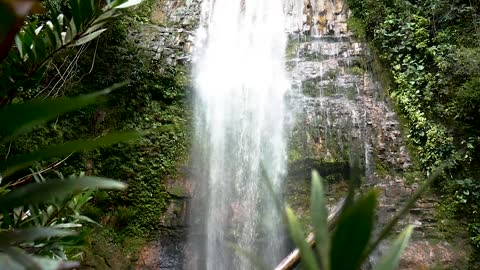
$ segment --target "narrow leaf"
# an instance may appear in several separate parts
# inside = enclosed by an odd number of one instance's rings
[[[28,242],[32,242],[40,239],[44,239],[54,237],[62,237],[76,235],[77,233],[73,231],[58,228],[42,227],[33,228],[21,230],[17,230],[0,232],[0,246],[13,246]]]
[[[48,27],[47,26],[46,30],[49,41],[50,41],[51,49],[56,49],[61,46],[59,37],[57,36],[55,31],[52,28]]]
[[[136,5],[140,4],[143,1],[141,0],[129,0],[122,4],[118,5],[113,8],[115,8],[119,9],[126,8]]]
[[[374,270],[393,270],[397,269],[401,256],[407,245],[413,231],[413,226],[410,225],[402,232],[394,242],[389,252],[382,257],[374,268]]]
[[[71,42],[77,35],[78,31],[77,27],[72,19],[69,23],[67,23],[66,22],[67,27],[66,32],[64,43],[67,44]],[[66,21],[68,22],[68,20]]]
[[[107,30],[105,29],[101,29],[94,32],[82,37],[75,42],[75,46],[79,46],[80,45],[88,42],[94,39]]]
[[[313,252],[308,243],[306,242],[304,233],[302,231],[301,226],[292,209],[287,206],[285,210],[288,222],[288,226],[290,231],[290,234],[296,246],[299,248],[301,259],[303,269],[319,270],[319,268]]]
[[[315,237],[316,245],[316,249],[318,253],[322,265],[322,269],[329,269],[330,262],[329,261],[330,243],[328,225],[327,221],[328,217],[328,211],[326,207],[326,203],[324,193],[322,182],[319,175],[317,171],[312,171],[312,188],[311,201],[312,223]]]
[[[32,204],[33,205],[45,202],[55,198],[58,199],[63,199],[74,193],[80,192],[86,189],[125,189],[126,185],[122,182],[110,179],[95,177],[80,177],[78,178],[72,178],[64,180],[51,180],[44,183],[34,183],[26,185],[0,196],[0,211],[9,210],[20,206]]]
[[[77,219],[81,221],[86,221],[84,222],[92,223],[97,225],[101,225],[92,219],[86,216],[82,215],[71,215],[72,218]]]
[[[110,10],[108,11],[107,11],[102,14],[97,18],[93,21],[93,25],[95,25],[101,22],[105,22],[112,18],[114,16],[115,12],[115,10]]]
[[[87,29],[84,33],[83,35],[86,36],[88,34],[92,33],[96,31],[102,27],[107,23],[105,22],[100,22],[102,23],[95,24]]]
[[[74,21],[74,25],[76,29],[80,29],[81,19],[81,12],[79,2],[78,0],[70,0],[69,3],[70,1],[71,12],[73,17],[72,20]],[[73,35],[72,36],[73,38]]]
[[[0,130],[0,138],[3,137],[2,143],[11,140],[12,136],[21,134],[27,132],[36,126],[67,112],[95,103],[99,96],[105,95],[115,89],[124,85],[124,83],[116,84],[111,87],[93,94],[81,96],[73,98],[61,98],[52,100],[40,101],[35,101],[24,103],[14,104],[6,106],[0,110],[0,123],[2,123],[2,127]]]
[[[82,30],[84,26],[85,28],[85,23],[86,23],[93,17],[94,13],[94,6],[93,0],[81,0],[80,10],[81,12],[81,18]],[[81,29],[79,28],[78,28],[76,29]]]
[[[369,241],[373,227],[374,215],[374,210],[376,203],[376,192],[371,192],[361,198],[350,207],[346,209],[344,213],[341,214],[336,228],[332,236],[330,260],[331,264],[331,269],[340,270],[346,270],[359,269],[363,253]]]
[[[19,35],[17,34],[15,37],[15,44],[17,48],[17,49],[19,52],[20,58],[22,59],[24,58],[23,49],[22,41]]]
[[[88,150],[116,143],[139,139],[143,133],[132,130],[131,132],[123,132],[110,134],[94,140],[81,140],[73,141],[62,144],[52,146],[38,150],[34,152],[18,156],[14,158],[2,161],[0,161],[0,172],[2,172],[3,177],[8,177],[17,171],[28,167],[37,161],[44,160],[55,157],[57,157],[74,152]]]

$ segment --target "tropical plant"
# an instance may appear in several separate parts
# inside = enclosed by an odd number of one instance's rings
[[[374,239],[372,233],[375,225],[374,214],[377,201],[377,195],[376,191],[370,191],[354,200],[355,189],[353,183],[350,187],[349,192],[336,219],[329,218],[326,203],[322,181],[318,173],[314,171],[312,175],[311,211],[313,234],[306,239],[301,225],[291,208],[286,205],[285,213],[291,237],[298,249],[303,269],[342,270],[353,270],[360,269],[372,253],[378,246],[380,242],[389,236],[397,223],[414,205],[416,201],[442,172],[443,168],[435,171],[385,227],[381,229],[379,235]],[[413,226],[408,226],[392,243],[389,251],[373,266],[373,270],[393,270],[397,268],[402,254],[407,245],[413,230]],[[288,258],[275,269],[280,270],[292,269],[297,262],[295,257]]]
[[[14,40],[15,45],[14,49],[8,52],[2,51],[0,61],[6,58],[0,67],[0,106],[11,103],[21,92],[26,93],[33,91],[49,68],[50,64],[56,55],[68,48],[82,46],[98,37],[107,29],[106,25],[120,15],[119,10],[139,4],[142,0],[116,0],[112,1],[74,0],[69,1],[72,15],[70,19],[63,14],[57,14],[53,11],[51,18],[40,25],[38,21],[31,21],[20,29],[18,26],[26,15],[19,0],[2,0],[0,8],[2,12],[0,17],[6,16],[1,20],[2,26],[0,37],[2,44],[2,49],[9,47]],[[36,1],[24,1],[30,3],[33,7],[38,6]],[[29,96],[37,96],[43,93],[39,92],[29,93]],[[46,97],[53,93],[45,93]]]
[[[417,165],[423,171],[427,173],[448,158],[457,164],[446,172],[435,186],[442,196],[442,216],[462,221],[472,234],[472,242],[476,247],[480,238],[480,230],[476,229],[479,222],[478,213],[480,206],[480,199],[478,195],[480,159],[480,133],[478,128],[479,98],[480,80],[478,75],[480,71],[480,19],[480,6],[478,1],[462,0],[381,1],[375,0],[348,0],[349,8],[353,11],[351,21],[356,22],[357,33],[366,32],[372,49],[380,57],[375,71],[383,77],[392,79],[384,82],[402,118],[407,141]],[[475,255],[477,261],[480,256]]]
[[[52,262],[44,258],[37,259],[26,254],[51,255],[57,258],[66,259],[64,248],[78,241],[78,238],[67,238],[77,234],[74,229],[81,226],[81,221],[92,221],[80,214],[80,208],[90,197],[89,193],[85,193],[85,189],[125,189],[125,184],[113,180],[87,176],[73,176],[65,179],[61,177],[57,180],[46,180],[38,174],[34,174],[36,182],[26,184],[21,181],[11,181],[13,175],[38,161],[67,154],[76,151],[88,149],[117,142],[139,138],[140,132],[129,132],[108,135],[96,140],[80,140],[52,146],[25,154],[0,162],[2,185],[0,189],[0,248],[0,264],[16,269],[58,269],[63,262]],[[47,121],[55,118],[60,114],[97,102],[99,97],[108,93],[110,89],[98,93],[75,98],[40,101],[8,105],[0,110],[0,121],[2,129],[0,142],[7,143],[13,140],[18,136]],[[67,267],[78,265],[69,263]]]
[[[91,190],[100,189],[110,189],[121,190],[126,188],[126,184],[115,180],[81,175],[64,178],[61,174],[57,180],[46,180],[41,173],[34,172],[30,175],[36,181],[32,183],[25,177],[18,179],[17,175],[37,162],[79,151],[139,138],[141,132],[125,132],[112,134],[92,140],[78,140],[55,145],[0,161],[0,264],[3,269],[69,269],[78,268],[79,263],[66,261],[65,248],[78,243],[80,239],[78,228],[82,226],[82,222],[94,222],[81,214],[80,209],[91,197]],[[53,55],[67,47],[80,45],[90,41],[102,33],[104,24],[115,17],[117,9],[127,7],[140,2],[136,0],[107,2],[106,6],[101,9],[95,1],[82,1],[82,6],[78,0],[70,1],[73,18],[69,21],[62,15],[57,16],[43,26],[37,27],[35,22],[30,22],[20,31],[23,21],[30,11],[38,7],[38,3],[34,1],[0,0],[0,61],[2,65],[0,71],[2,93],[0,113],[0,143],[7,144],[37,127],[68,112],[97,103],[104,96],[124,84],[117,84],[100,92],[73,98],[61,98],[52,100],[34,101],[23,103],[13,102],[18,91],[25,91],[35,86],[39,81]],[[9,50],[15,38],[15,50]]]

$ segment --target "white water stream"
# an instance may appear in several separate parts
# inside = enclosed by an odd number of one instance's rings
[[[264,181],[269,180],[276,191],[280,191],[286,168],[286,145],[285,120],[287,115],[284,97],[290,85],[286,75],[284,58],[287,39],[285,28],[284,2],[277,0],[205,0],[202,4],[201,26],[198,30],[194,56],[195,100],[195,139],[193,151],[195,181],[200,183],[193,201],[192,238],[191,260],[188,269],[252,269],[250,260],[234,252],[235,248],[251,253],[271,266],[279,262],[284,252],[279,223],[281,219],[273,203],[272,196],[267,190]]]

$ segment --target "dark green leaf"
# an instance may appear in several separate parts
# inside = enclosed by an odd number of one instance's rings
[[[0,109],[0,123],[2,123],[2,127],[0,130],[0,137],[3,137],[3,143],[10,140],[12,136],[21,134],[27,132],[34,127],[65,113],[97,102],[99,96],[107,94],[111,91],[124,85],[124,83],[116,84],[111,87],[96,93],[73,98],[64,98],[42,101],[35,101],[18,104],[13,104]]]
[[[322,269],[329,269],[330,261],[329,263],[330,244],[328,224],[327,222],[328,216],[328,211],[326,205],[323,186],[319,175],[316,171],[312,171],[312,184],[311,205],[312,223],[315,237],[316,247],[322,265]]]
[[[0,170],[2,173],[3,177],[7,177],[19,170],[27,167],[38,161],[60,156],[78,151],[92,149],[116,143],[139,139],[141,137],[142,133],[135,131],[127,132],[115,133],[93,140],[80,140],[64,143],[65,144],[56,145],[41,149],[34,152],[22,155],[8,160],[0,161]]]
[[[291,236],[296,246],[299,248],[301,259],[303,269],[319,270],[319,268],[313,252],[311,248],[305,239],[305,236],[302,230],[301,226],[291,208],[287,206],[285,210],[289,228]]]
[[[56,34],[56,32],[49,27],[47,25],[45,32],[46,30],[47,34],[50,44],[52,48],[50,49],[55,49],[61,46],[60,41],[60,40]]]
[[[46,49],[48,45],[46,45],[44,41],[41,37],[37,36],[35,40],[34,47],[35,52],[37,59],[38,62],[40,62],[45,58],[47,50]]]
[[[63,19],[67,22],[65,24],[67,27],[64,43],[65,44],[69,44],[76,36],[78,32],[76,25],[75,25],[73,20],[68,23],[68,21],[67,19]]]
[[[76,235],[76,232],[70,230],[54,228],[46,227],[39,227],[37,228],[33,228],[21,230],[16,230],[0,232],[0,247],[10,246],[14,246],[23,243],[32,242],[40,239],[44,239],[54,237],[60,237]]]
[[[63,30],[63,14],[61,14],[57,16],[53,16],[51,21],[53,25],[53,30],[52,30],[59,39],[59,43],[57,44],[58,46],[59,47],[63,45],[63,41],[61,37],[61,34]]]
[[[114,180],[96,177],[81,177],[77,178],[71,178],[64,180],[52,180],[42,183],[34,183],[26,185],[0,196],[0,212],[6,210],[10,210],[20,206],[32,204],[33,205],[48,201],[54,198],[59,199],[63,199],[73,193],[81,192],[86,189],[123,189],[127,187],[124,183]]]
[[[346,209],[344,213],[342,213],[332,237],[331,258],[330,256],[331,269],[340,270],[346,270],[359,269],[363,253],[369,241],[372,232],[374,217],[374,210],[376,203],[376,192],[371,192],[361,198],[350,207]]]
[[[72,0],[68,1],[70,2],[71,11],[73,18],[75,29],[80,29],[81,21],[81,12],[79,2],[78,0]],[[70,36],[73,37],[74,35]]]
[[[80,5],[82,29],[84,28],[86,23],[88,23],[93,16],[94,14],[94,6],[93,0],[82,0]],[[81,28],[76,28],[79,29]]]

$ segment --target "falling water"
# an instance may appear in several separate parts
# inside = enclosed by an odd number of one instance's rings
[[[284,125],[286,114],[284,96],[289,87],[284,65],[284,57],[286,45],[285,20],[282,0],[205,0],[202,5],[201,25],[197,33],[194,67],[195,87],[195,140],[193,152],[195,182],[199,183],[193,201],[190,259],[187,268],[194,269],[251,269],[250,261],[233,250],[239,250],[259,256],[267,265],[273,265],[281,260],[283,242],[278,224],[280,219],[265,181],[269,180],[275,190],[279,192],[286,169],[286,147]]]

